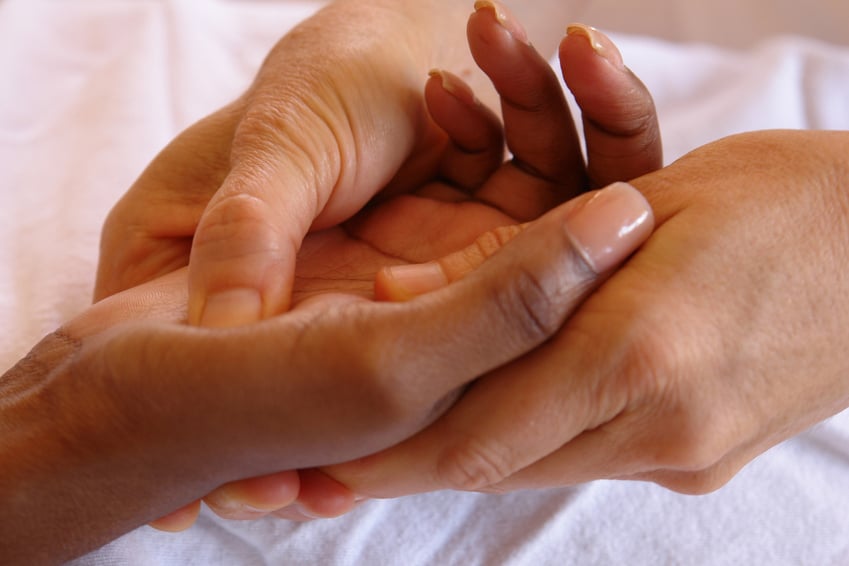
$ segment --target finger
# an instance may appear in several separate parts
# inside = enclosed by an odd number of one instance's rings
[[[425,100],[432,119],[450,138],[451,144],[442,159],[440,170],[442,176],[446,181],[467,191],[475,190],[502,164],[504,153],[504,144],[500,121],[496,115],[480,103],[470,88],[458,77],[446,71],[433,70],[425,86]]]
[[[180,532],[188,529],[195,523],[199,515],[201,506],[200,500],[197,500],[161,518],[151,522],[149,526],[160,531],[171,532]]]
[[[307,469],[301,471],[301,487],[296,506],[296,510],[304,516],[312,518],[330,518],[342,515],[352,510],[357,503],[355,494],[342,484],[318,469]]]
[[[545,210],[583,191],[586,184],[583,159],[577,134],[561,86],[546,60],[529,45],[514,18],[498,3],[481,1],[476,3],[476,12],[470,17],[467,31],[470,48],[477,64],[490,78],[501,98],[503,119],[507,144],[514,157],[512,165],[499,172],[497,181],[490,183],[477,195],[524,220],[533,219]],[[524,191],[548,195],[544,206],[528,206],[522,192],[499,190],[505,185],[509,187],[522,186]]]
[[[289,505],[297,498],[299,491],[299,475],[297,471],[285,471],[272,474],[234,481],[217,488],[205,497],[204,501],[210,509],[223,518],[234,520],[256,519]]]
[[[273,82],[251,93],[251,99],[234,133],[230,153],[231,169],[203,212],[193,238],[189,268],[189,322],[194,325],[217,327],[237,326],[257,321],[287,310],[290,303],[296,255],[304,236],[320,215],[330,215],[331,224],[343,218],[349,209],[356,209],[374,192],[369,172],[359,174],[356,159],[357,141],[353,130],[357,125],[341,120],[345,113],[334,93],[302,92],[306,85],[295,83],[277,84]],[[357,177],[363,185],[355,184],[345,174]],[[373,174],[379,179],[383,173],[379,171]],[[314,100],[314,108],[307,100]]]
[[[430,428],[382,454],[364,459],[354,464],[328,468],[330,473],[358,494],[384,497],[445,488],[478,489],[498,482],[553,451],[569,436],[570,427],[576,427],[575,437],[596,405],[584,405],[586,399],[552,395],[568,384],[548,382],[554,378],[547,364],[560,346],[549,342],[501,370],[472,385],[452,408]],[[530,226],[476,271],[445,290],[470,284],[492,270],[497,270],[502,258],[521,253],[568,271],[569,257],[551,257],[554,241],[537,241],[533,235],[555,229],[550,220],[567,211],[566,226],[579,250],[593,250],[580,252],[594,273],[605,273],[619,263],[650,234],[652,226],[651,212],[641,195],[625,184],[616,184],[600,192],[586,195],[559,208]],[[580,278],[560,280],[551,292],[556,299],[545,308],[556,312],[561,301],[568,305],[567,312],[571,312],[593,288],[598,279],[590,276],[582,285]],[[516,350],[508,348],[511,331],[485,319],[499,335],[489,338],[500,353],[488,352],[492,360],[518,358]],[[524,271],[546,290],[548,281],[534,271]],[[567,397],[576,407],[563,401],[571,412],[564,416],[556,404]],[[473,349],[463,358],[450,360],[458,364],[475,359]],[[541,317],[539,325],[559,327],[563,319],[553,322]],[[480,375],[481,365],[472,365],[472,369]],[[487,351],[482,340],[475,347]],[[515,326],[521,317],[514,316],[510,318]],[[485,313],[485,306],[471,305]],[[514,268],[500,273],[517,273]],[[441,321],[443,329],[450,327]]]
[[[234,134],[231,150],[231,170],[202,215],[192,245],[189,276],[189,321],[206,326],[234,326],[263,319],[289,309],[296,254],[307,230],[332,227],[350,218],[394,177],[422,136],[431,131],[420,96],[409,96],[408,74],[390,74],[374,82],[376,69],[370,61],[355,60],[343,73],[328,78],[307,71],[297,80],[286,80],[290,69],[270,64],[264,67],[249,94],[250,101]],[[351,98],[351,91],[363,94]]]
[[[582,433],[551,454],[512,475],[493,487],[493,491],[510,491],[580,484],[597,479],[622,479],[640,481],[652,481],[677,492],[689,494],[705,494],[720,488],[732,478],[748,462],[774,443],[749,442],[729,452],[715,450],[716,443],[695,441],[693,437],[681,443],[681,427],[669,426],[669,420],[658,419],[659,411],[652,411],[648,418],[627,411],[602,426]],[[705,436],[703,429],[694,434]]]
[[[193,241],[189,269],[189,322],[198,325],[216,327],[236,326],[257,321],[287,309],[291,295],[296,254],[311,222],[316,217],[315,196],[310,195],[305,179],[297,173],[306,164],[282,166],[283,156],[260,157],[253,165],[242,164],[231,171],[203,214]]]
[[[662,448],[662,435],[653,439],[654,448],[640,441],[649,434],[640,434],[640,427],[647,427],[647,423],[625,416],[618,417],[598,428],[579,433],[562,447],[489,487],[487,491],[511,491],[517,489],[531,489],[558,486],[575,485],[598,479],[607,479],[635,477],[653,469],[646,459],[646,453],[655,453]],[[571,429],[580,428],[589,420],[587,415],[583,415],[581,424],[575,424]],[[564,372],[559,375],[559,379],[565,379],[566,371],[564,367]],[[557,424],[559,430],[563,430],[563,421]],[[567,370],[572,370],[573,366],[569,365]]]
[[[455,334],[456,342],[439,350],[447,356],[433,361],[432,367],[439,367],[443,376],[436,379],[435,383],[455,375],[451,364],[467,363],[466,372],[476,376],[500,365],[499,360],[508,361],[536,346],[558,329],[565,318],[590,291],[602,275],[622,261],[645,239],[652,228],[652,214],[647,201],[630,185],[619,183],[566,204],[527,227],[473,272],[454,284],[411,301],[426,309],[434,302],[451,301],[451,306],[438,309],[425,320],[398,320],[397,327],[417,324],[425,336],[443,335],[446,328],[468,329],[469,335]],[[476,360],[470,355],[469,346],[474,344]],[[456,321],[470,317],[466,327]],[[500,318],[510,312],[509,321]]]
[[[462,278],[482,265],[485,261],[526,228],[528,224],[499,227],[483,234],[467,247],[437,260],[420,264],[400,265],[381,269],[375,276],[375,299],[381,301],[405,301],[443,287]]]
[[[601,414],[616,413],[621,407],[599,406],[600,400],[578,375],[572,373],[568,357],[563,355],[563,343],[559,335],[554,341],[544,344],[524,357],[492,372],[472,384],[454,406],[432,425],[419,434],[380,454],[362,459],[351,469],[329,469],[356,492],[372,497],[396,497],[413,493],[447,489],[477,491],[497,491],[531,483],[534,487],[551,478],[552,469],[544,469],[544,476],[522,477],[520,471],[538,464],[565,443],[572,441]],[[581,461],[564,470],[556,485],[567,485],[585,478],[575,468],[584,468]],[[568,332],[573,348],[595,348],[579,340],[580,336]],[[586,457],[602,456],[607,453],[596,451]],[[603,445],[612,452],[617,446]]]
[[[629,180],[658,169],[662,166],[662,146],[656,111],[651,95],[639,79],[625,67],[620,52],[608,37],[596,29],[580,24],[569,25],[567,35],[560,44],[560,62],[564,78],[582,112],[588,160],[588,173],[593,186],[603,186],[616,181]]]

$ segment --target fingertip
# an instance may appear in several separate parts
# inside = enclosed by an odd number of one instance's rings
[[[605,34],[596,28],[580,23],[572,23],[567,26],[566,36],[561,43],[561,50],[566,49],[574,45],[580,48],[584,48],[589,47],[595,55],[597,55],[610,64],[616,69],[622,71],[626,70],[623,58],[620,51],[611,39]]]
[[[301,485],[296,508],[303,515],[310,518],[333,518],[344,514],[352,510],[358,504],[358,498],[350,489],[321,470],[315,469],[301,470]]]
[[[400,265],[382,268],[375,276],[375,299],[381,301],[401,302],[440,288],[448,284],[449,280],[439,262],[434,261],[421,264]]]
[[[199,516],[201,505],[201,501],[197,500],[165,516],[150,522],[149,526],[159,531],[176,533],[184,531],[193,526]]]
[[[206,496],[203,500],[215,513],[223,518],[234,520],[243,520],[260,518],[268,514],[287,507],[295,501],[299,493],[300,487],[299,475],[297,471],[285,471],[277,473],[240,480],[223,485]]]
[[[654,217],[650,204],[640,192],[628,183],[617,182],[588,196],[576,206],[570,209],[565,219],[566,230],[574,246],[595,274],[600,274],[608,271],[623,261],[643,242],[647,239],[654,226]]]
[[[207,296],[198,310],[196,324],[200,326],[216,328],[233,327],[257,322],[263,318],[263,301],[259,290],[248,288],[236,288],[217,292]]]
[[[488,12],[498,25],[506,31],[515,40],[525,44],[530,44],[526,30],[519,21],[505,5],[500,2],[493,0],[477,0],[474,5],[475,14],[479,14],[484,12]],[[470,18],[470,25],[472,25],[476,18]]]
[[[451,95],[466,105],[474,107],[480,104],[472,89],[461,78],[454,74],[444,70],[438,69],[431,69],[428,74],[429,76],[428,85],[432,86],[437,86],[445,92]]]
[[[587,159],[587,172],[594,187],[604,186],[612,182],[636,178],[662,166],[662,145],[656,110],[650,92],[637,76],[625,66],[620,51],[608,37],[597,29],[581,24],[571,24],[560,46],[560,65],[563,78],[581,110],[583,120]]]
[[[237,326],[252,323],[286,310],[290,302],[297,252],[309,227],[308,220],[315,218],[315,212],[301,202],[296,188],[282,196],[269,192],[275,187],[255,186],[262,174],[233,170],[201,217],[193,238],[189,261],[189,301],[188,322],[192,325],[219,327]]]

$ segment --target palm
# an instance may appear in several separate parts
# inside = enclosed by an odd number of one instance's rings
[[[385,202],[362,211],[344,225],[311,234],[305,239],[298,257],[293,295],[293,303],[324,293],[347,293],[365,297],[371,297],[375,273],[383,266],[407,263],[419,263],[435,259],[466,246],[482,233],[495,227],[516,223],[515,219],[498,209],[469,197],[462,201],[442,200],[431,195],[436,188],[441,193],[455,190],[445,184],[432,183],[413,194],[397,196]]]

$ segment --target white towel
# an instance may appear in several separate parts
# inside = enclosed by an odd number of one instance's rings
[[[319,2],[225,2],[149,1],[71,2],[8,0],[0,5],[0,230],[0,366],[10,367],[32,344],[90,302],[100,225],[107,211],[157,151],[182,128],[231,99],[246,86],[267,49],[289,27],[315,9]],[[205,565],[303,564],[514,565],[574,564],[795,565],[849,564],[849,413],[845,413],[765,453],[716,494],[699,497],[680,496],[650,484],[602,481],[575,488],[494,496],[445,492],[369,503],[344,518],[299,525],[271,519],[245,523],[225,522],[205,511],[192,530],[175,536],[141,528],[76,563],[80,564]],[[626,60],[657,96],[668,160],[708,141],[738,131],[776,127],[849,129],[849,49],[792,37],[778,38],[741,53],[703,45],[678,45],[624,34],[616,37]]]

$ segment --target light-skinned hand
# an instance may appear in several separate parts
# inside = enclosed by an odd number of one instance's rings
[[[632,181],[652,202],[658,228],[631,260],[600,287],[544,346],[476,381],[449,411],[422,433],[383,453],[324,471],[360,494],[379,498],[440,489],[498,491],[570,485],[603,478],[651,481],[683,493],[705,493],[724,485],[748,462],[772,446],[849,406],[849,367],[843,354],[843,330],[849,321],[849,280],[842,269],[849,259],[849,200],[844,189],[849,183],[849,132],[766,131],[734,136],[702,147],[666,168]],[[452,262],[461,269],[441,269],[445,261],[430,263],[428,271],[441,270],[445,281],[461,279],[473,264]],[[386,279],[401,287],[409,283],[413,297],[430,287],[416,283],[408,266],[405,280]]]
[[[545,60],[529,46],[519,25],[503,7],[479,3],[468,24],[468,37],[474,59],[489,76],[501,96],[508,143],[513,158],[501,167],[502,139],[494,117],[481,108],[469,87],[449,72],[436,72],[424,89],[431,117],[451,140],[437,168],[441,182],[427,184],[416,192],[417,196],[467,205],[470,198],[507,214],[509,218],[489,216],[490,223],[529,221],[576,192],[634,176],[659,168],[661,161],[660,137],[650,95],[624,65],[617,49],[604,34],[586,26],[574,24],[561,46],[562,72],[582,111],[588,161],[584,166],[574,128],[562,92]],[[224,486],[204,499],[220,516],[233,519],[255,519],[273,511],[277,517],[297,520],[336,516],[353,508],[355,494],[319,470],[301,471],[299,486],[292,486],[293,477],[285,472],[270,478],[253,478]],[[468,209],[461,215],[455,210],[402,199],[381,212],[387,216],[408,218],[421,213],[440,220],[441,229],[427,241],[440,241],[443,250],[456,251],[472,241],[477,234]],[[432,250],[398,236],[404,231],[399,227],[367,239],[389,247],[389,254],[409,260],[411,250],[416,250],[420,261],[437,257]],[[480,242],[450,256],[445,265],[475,261],[498,247],[498,243]],[[176,531],[191,524],[194,515],[183,511],[154,524],[158,527]],[[379,277],[376,288],[380,298],[397,300],[405,297],[392,294],[401,287]],[[436,282],[421,282],[426,286],[444,282],[439,273]],[[298,505],[290,506],[294,492],[298,493]],[[407,281],[415,281],[420,275],[411,274]],[[499,232],[502,239],[515,232]],[[403,277],[400,269],[392,277]]]

